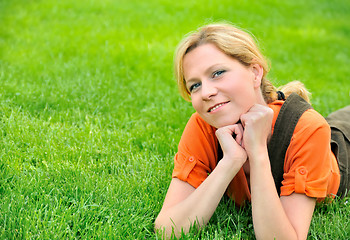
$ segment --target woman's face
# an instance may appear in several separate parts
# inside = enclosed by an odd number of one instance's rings
[[[261,66],[254,64],[249,67],[245,66],[235,59],[227,55],[218,49],[214,44],[208,43],[197,47],[185,55],[183,64],[186,86],[190,93],[193,107],[206,122],[212,126],[219,128],[225,126],[234,124],[238,122],[242,114],[247,112],[255,103],[266,104],[260,99],[263,99],[260,89],[261,80],[263,71]]]

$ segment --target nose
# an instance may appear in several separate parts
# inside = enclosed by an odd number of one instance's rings
[[[203,101],[204,100],[209,100],[218,93],[218,90],[214,83],[210,81],[202,81],[201,92]]]

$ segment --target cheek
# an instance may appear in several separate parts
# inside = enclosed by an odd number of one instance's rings
[[[196,97],[191,97],[191,101],[193,108],[197,111],[198,111],[200,103],[197,99]]]
[[[240,98],[245,96],[248,97],[254,90],[254,88],[250,80],[245,77],[247,76],[241,76],[241,77],[236,80],[238,81],[232,81],[228,84],[227,89],[231,92],[232,96],[239,96]]]

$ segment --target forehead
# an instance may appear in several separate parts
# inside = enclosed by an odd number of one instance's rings
[[[185,79],[191,78],[192,76],[200,73],[206,70],[215,65],[221,64],[225,64],[232,61],[236,60],[223,52],[212,43],[206,43],[195,48],[185,55],[183,61],[183,70]]]
[[[198,59],[202,59],[204,57],[228,57],[228,56],[212,43],[207,43],[200,45],[193,49],[184,56],[184,63],[194,58],[198,60]]]

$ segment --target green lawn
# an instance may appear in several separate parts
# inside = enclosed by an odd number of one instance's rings
[[[0,239],[105,239],[156,239],[153,229],[153,222],[160,209],[171,178],[173,159],[183,128],[193,111],[192,107],[179,96],[172,72],[172,60],[175,47],[185,34],[206,23],[227,20],[254,33],[271,64],[270,78],[277,86],[296,79],[303,81],[313,94],[312,100],[314,108],[324,115],[350,103],[350,2],[346,0],[310,0],[270,1],[224,0],[219,1],[151,0],[146,1],[126,0],[59,0],[0,0],[0,176]],[[241,210],[235,209],[225,197],[207,227],[199,232],[193,230],[184,239],[223,239],[228,238],[251,239],[254,235],[249,207]],[[349,217],[350,213],[349,198],[327,204],[320,204],[315,213],[310,229],[309,239],[350,239]]]

